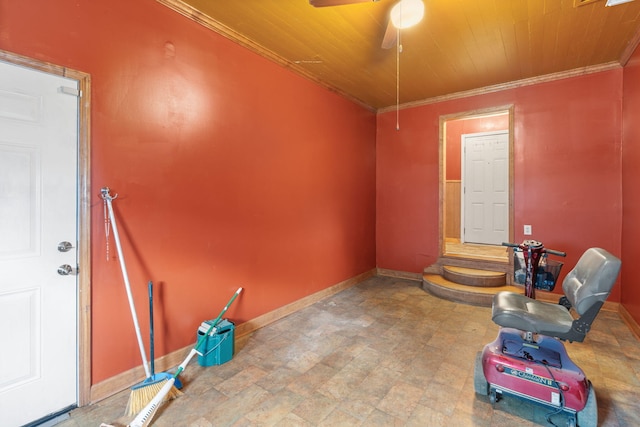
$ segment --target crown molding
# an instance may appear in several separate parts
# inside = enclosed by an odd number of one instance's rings
[[[328,90],[337,94],[353,102],[370,111],[375,113],[376,109],[357,98],[333,86],[328,84],[294,62],[288,60],[214,19],[181,0],[155,0],[159,3],[169,8],[206,28],[211,30],[267,59],[280,65]]]
[[[482,95],[527,86],[580,76],[622,68],[619,62],[615,61],[598,65],[578,68],[566,71],[539,76],[475,89],[434,97],[418,101],[400,104],[399,106],[389,106],[378,109],[376,113],[384,113],[397,110],[417,107],[437,103],[463,98]]]

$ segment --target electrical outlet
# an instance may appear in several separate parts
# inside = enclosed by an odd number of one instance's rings
[[[532,226],[530,225],[524,225],[524,229],[523,231],[524,235],[531,235],[532,233]]]

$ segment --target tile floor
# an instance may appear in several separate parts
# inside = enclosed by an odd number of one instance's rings
[[[495,338],[498,327],[491,322],[490,308],[469,306],[437,299],[421,289],[418,282],[386,277],[374,277],[263,328],[238,342],[234,358],[221,366],[201,367],[194,359],[183,374],[184,394],[164,405],[153,420],[154,426],[424,426],[529,426],[546,425],[547,409],[528,405],[516,399],[503,399],[493,407],[487,397],[476,397],[473,388],[474,357],[484,345]],[[640,344],[615,312],[601,312],[584,343],[567,344],[568,353],[594,383],[598,405],[598,425],[616,427],[640,425]],[[132,418],[122,416],[129,394],[126,390],[117,395],[91,406],[74,410],[61,427],[98,426],[103,422],[118,426],[125,426]],[[550,418],[556,425],[566,425],[561,415]]]

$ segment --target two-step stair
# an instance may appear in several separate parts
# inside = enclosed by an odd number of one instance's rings
[[[491,306],[494,294],[501,291],[523,292],[521,287],[507,285],[507,273],[503,271],[493,271],[489,269],[481,269],[450,265],[442,265],[439,272],[428,272],[434,269],[427,269],[423,275],[422,288],[432,294],[443,299],[475,305],[486,306]]]

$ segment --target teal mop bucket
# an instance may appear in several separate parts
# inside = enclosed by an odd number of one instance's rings
[[[198,356],[198,362],[200,366],[206,367],[225,363],[232,359],[234,352],[234,334],[235,324],[223,318],[217,325],[213,334],[206,337],[200,350],[202,354]],[[198,340],[204,336],[213,321],[204,321],[198,330],[197,335]]]

